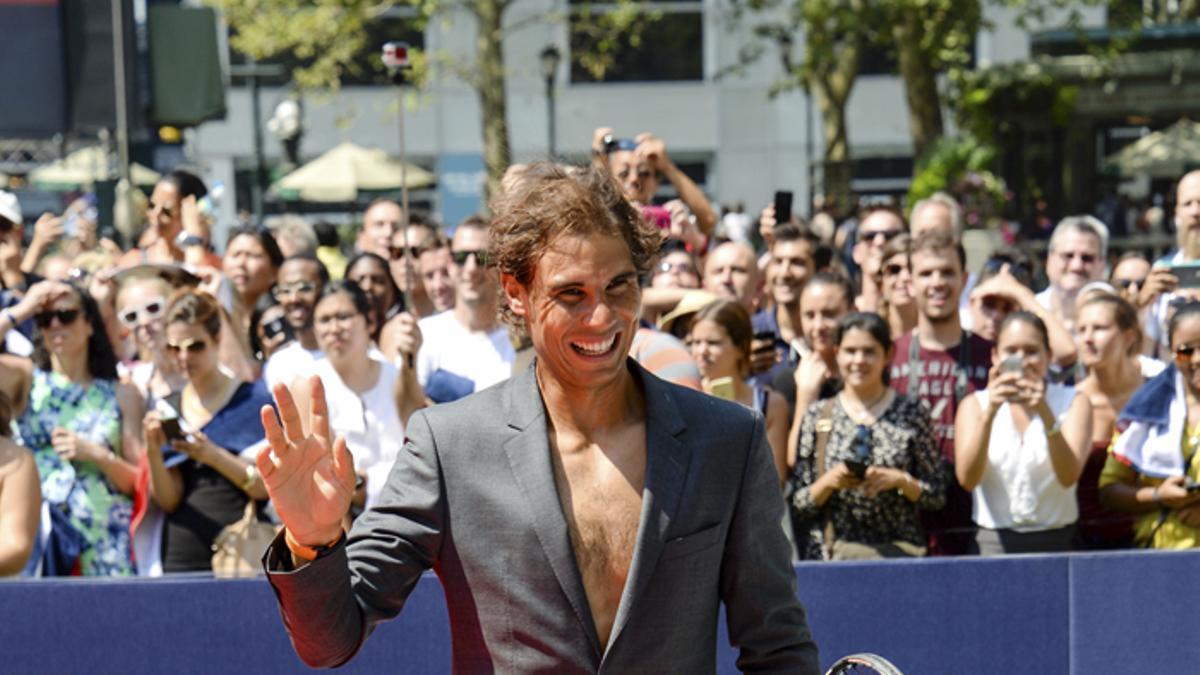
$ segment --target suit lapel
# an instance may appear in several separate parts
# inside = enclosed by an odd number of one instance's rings
[[[545,410],[532,363],[521,375],[517,376],[508,388],[509,395],[506,414],[508,425],[514,433],[504,441],[503,447],[517,484],[529,507],[536,534],[552,570],[586,634],[595,658],[599,659],[602,652],[570,540],[568,527],[557,492],[549,445]]]
[[[676,405],[671,391],[663,381],[647,372],[631,359],[630,370],[642,382],[646,405],[646,447],[647,459],[642,509],[635,548],[629,576],[625,584],[608,645],[615,644],[628,619],[634,603],[642,593],[652,576],[663,547],[667,530],[677,513],[690,462],[691,452],[681,439],[686,429],[686,425]]]

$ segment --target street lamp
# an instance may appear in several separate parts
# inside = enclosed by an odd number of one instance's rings
[[[552,159],[555,155],[555,125],[556,121],[555,108],[555,92],[554,85],[558,68],[562,58],[562,54],[554,44],[549,44],[540,52],[540,59],[542,71],[545,80],[548,116],[548,156]]]

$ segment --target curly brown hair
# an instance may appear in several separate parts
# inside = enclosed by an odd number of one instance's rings
[[[547,162],[539,162],[526,166],[511,182],[508,189],[492,200],[491,209],[494,215],[490,227],[489,257],[499,271],[510,275],[528,289],[532,281],[537,263],[549,243],[559,236],[601,234],[619,237],[627,244],[636,270],[641,277],[648,275],[657,257],[663,236],[624,196],[621,189],[608,172],[594,166],[570,167]],[[525,330],[524,322],[505,305],[499,310],[505,322],[519,330]]]

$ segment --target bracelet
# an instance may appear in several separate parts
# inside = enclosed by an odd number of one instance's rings
[[[1160,494],[1159,486],[1154,486],[1152,492],[1152,501],[1155,505],[1162,506],[1163,503]]]
[[[248,492],[253,486],[259,476],[259,472],[254,464],[248,464],[245,469],[245,479],[239,488],[244,492]]]
[[[337,548],[341,543],[345,541],[346,535],[344,530],[340,531],[339,535],[333,542],[326,544],[314,546],[307,546],[296,541],[293,537],[291,531],[285,528],[285,542],[289,550],[297,557],[307,561],[312,561],[327,555]]]

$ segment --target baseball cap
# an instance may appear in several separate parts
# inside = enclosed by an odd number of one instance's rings
[[[16,196],[11,192],[0,190],[0,216],[10,221],[16,225],[21,225],[23,221],[19,202]]]

